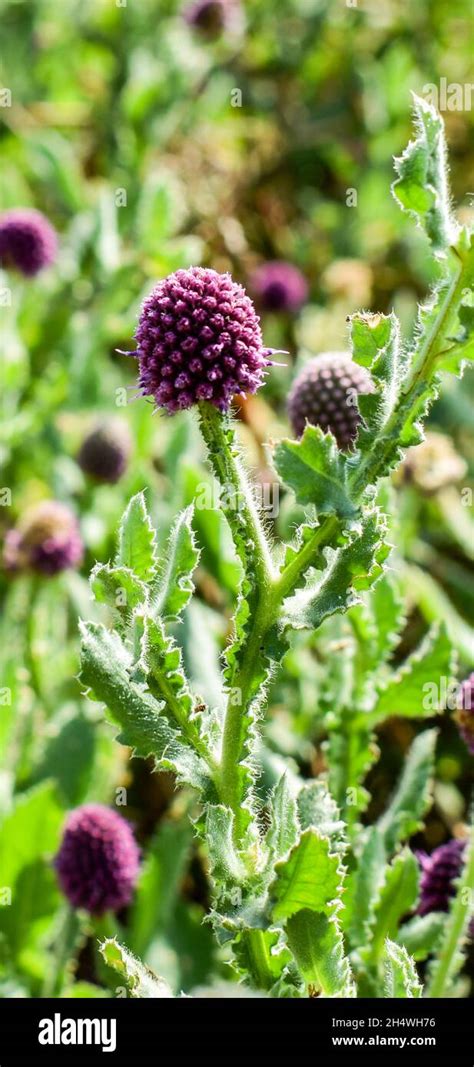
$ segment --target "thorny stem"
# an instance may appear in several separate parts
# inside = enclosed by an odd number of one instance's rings
[[[266,634],[278,622],[282,601],[292,592],[324,547],[335,542],[339,523],[337,517],[329,516],[314,532],[280,574],[276,574],[271,551],[255,502],[247,476],[234,442],[232,431],[212,405],[202,403],[199,410],[202,431],[214,472],[226,492],[230,489],[236,494],[237,507],[224,507],[236,543],[236,547],[250,580],[254,582],[253,619],[239,658],[239,665],[233,680],[233,688],[241,694],[236,704],[229,701],[225,717],[220,778],[220,795],[235,813],[237,841],[243,799],[239,794],[239,764],[243,757],[244,717],[253,698],[252,681]],[[393,435],[400,431],[418,400],[421,386],[431,372],[444,341],[448,337],[466,285],[464,263],[457,253],[456,269],[442,301],[437,315],[427,332],[420,335],[412,356],[412,365],[399,402],[387,423],[380,446],[361,462],[353,476],[352,491],[360,500],[369,485],[376,481],[384,467],[387,448],[392,447]]]

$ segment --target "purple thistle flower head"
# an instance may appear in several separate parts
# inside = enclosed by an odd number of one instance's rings
[[[297,437],[301,436],[307,423],[320,427],[325,431],[331,431],[341,449],[345,450],[349,449],[356,437],[360,420],[360,416],[355,399],[357,395],[370,393],[374,391],[372,380],[367,370],[355,363],[347,353],[332,352],[322,354],[309,361],[295,380],[288,398],[288,412],[293,431]]]
[[[290,263],[283,261],[270,261],[259,267],[255,272],[252,279],[252,288],[262,308],[267,311],[282,312],[295,312],[299,310],[306,300],[308,295],[308,286],[306,280],[300,270]]]
[[[469,677],[464,680],[460,687],[460,691],[458,695],[458,709],[455,716],[459,729],[460,734],[466,745],[470,753],[474,756],[474,671]]]
[[[58,502],[46,500],[35,505],[24,514],[17,527],[7,533],[4,546],[4,564],[8,570],[23,570],[29,568],[43,575],[52,576],[66,569],[79,566],[83,555],[83,545],[76,518],[67,506]]]
[[[0,261],[7,265],[12,265],[26,276],[33,276],[49,265],[55,260],[57,252],[57,237],[54,229],[46,217],[36,210],[19,208],[5,212],[0,217]]]
[[[263,347],[260,322],[252,302],[242,287],[227,274],[220,274],[212,269],[194,267],[179,270],[157,284],[143,304],[135,337],[138,345],[135,354],[139,362],[139,385],[143,394],[154,398],[157,405],[171,413],[187,408],[206,400],[223,412],[227,410],[234,394],[253,393],[262,385],[265,371],[270,362],[270,350]]]
[[[117,911],[130,903],[138,876],[140,853],[130,826],[126,820],[116,812],[99,804],[88,804],[73,810],[67,819],[60,848],[55,860],[55,866],[62,891],[75,908],[83,908],[95,915],[101,915],[108,911]]]
[[[207,37],[216,37],[224,31],[231,28],[237,14],[239,5],[237,0],[196,0],[185,9],[184,16],[189,25],[198,30]]]
[[[84,472],[100,482],[112,484],[116,483],[125,471],[131,451],[132,443],[127,424],[123,420],[114,418],[94,427],[84,438],[79,451],[77,459],[79,465]]]
[[[463,858],[466,842],[459,839],[453,839],[438,847],[429,855],[423,852],[418,852],[417,856],[421,869],[420,894],[420,900],[417,911],[421,916],[434,911],[448,911],[450,902],[456,891],[455,882],[462,870]]]

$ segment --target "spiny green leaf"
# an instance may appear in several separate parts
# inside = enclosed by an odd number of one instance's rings
[[[387,809],[378,821],[377,826],[383,836],[387,852],[392,851],[397,842],[405,840],[415,833],[422,824],[422,818],[430,802],[434,770],[434,759],[437,731],[433,729],[423,731],[414,740],[408,754],[398,786]]]
[[[144,493],[137,494],[131,499],[123,516],[119,530],[119,545],[115,564],[128,568],[134,572],[138,578],[148,582],[154,577],[156,570],[156,535],[147,510]]]
[[[329,433],[325,433],[318,427],[307,425],[300,441],[284,440],[277,445],[274,455],[274,464],[283,481],[294,491],[297,500],[303,505],[314,504],[319,515],[335,514],[342,519],[354,519],[359,511],[351,499],[346,483],[346,457],[338,450],[334,437]]]
[[[161,572],[154,592],[152,609],[153,613],[165,619],[177,619],[187,604],[194,590],[192,575],[199,559],[200,554],[196,544],[192,528],[193,506],[191,505],[178,515],[171,531]]]
[[[292,848],[298,838],[300,829],[299,825],[297,808],[296,791],[288,774],[283,774],[273,789],[269,799],[269,803],[271,823],[266,836],[266,841],[272,861],[280,859]]]
[[[246,869],[234,846],[234,825],[235,817],[231,809],[219,804],[210,804],[206,812],[206,836],[211,868],[211,872],[216,888],[220,889],[230,883],[233,887],[246,880],[247,874]]]
[[[96,564],[91,573],[90,580],[90,585],[96,601],[105,603],[127,619],[135,607],[146,602],[148,594],[146,585],[136,575],[132,570],[123,566],[116,566],[108,564]]]
[[[346,610],[358,601],[358,592],[369,587],[381,572],[381,564],[389,550],[383,543],[384,528],[379,515],[375,510],[367,513],[361,526],[352,532],[347,543],[339,549],[326,549],[326,569],[308,578],[307,586],[285,601],[281,622],[283,626],[291,626],[296,629],[306,628],[317,629],[327,616]]]
[[[134,998],[173,998],[173,994],[170,988],[163,978],[157,976],[131,953],[128,949],[114,938],[108,938],[98,946],[106,964],[117,972],[124,981],[130,994]]]
[[[371,924],[371,941],[367,943],[367,947],[362,949],[361,956],[370,966],[380,958],[386,937],[395,938],[401,918],[412,910],[417,902],[419,873],[418,863],[413,853],[406,849],[396,856],[391,865],[386,868],[384,881],[375,904],[373,920]]]
[[[397,942],[405,948],[416,961],[423,961],[434,952],[439,944],[446,922],[446,914],[442,912],[432,912],[424,916],[416,915],[400,927],[397,936]]]
[[[364,453],[370,452],[384,434],[397,402],[402,381],[404,366],[401,348],[399,324],[393,313],[388,316],[373,314],[357,313],[351,317],[351,341],[354,360],[364,366],[369,366],[371,377],[376,390],[372,393],[359,396],[358,403],[361,419],[356,445]],[[356,465],[357,460],[353,459],[351,464]]]
[[[298,794],[297,805],[299,820],[302,830],[314,829],[323,837],[328,838],[333,852],[344,852],[346,847],[345,832],[345,825],[340,816],[339,810],[324,781],[313,781],[304,784]]]
[[[387,938],[385,942],[385,949],[383,962],[384,966],[384,997],[391,998],[420,998],[422,994],[422,988],[413,959],[409,955],[404,947],[399,945]]]
[[[407,718],[427,718],[443,710],[442,702],[443,680],[452,679],[454,667],[453,649],[445,628],[442,624],[432,628],[420,647],[408,658],[399,671],[392,675],[378,694],[375,707],[368,717],[369,724],[374,725],[393,714]]]
[[[393,194],[403,208],[416,218],[418,224],[424,228],[436,254],[443,255],[456,236],[456,225],[451,215],[449,196],[447,154],[443,120],[440,114],[424,99],[414,95],[414,104],[416,139],[411,141],[401,157],[395,160],[395,168],[398,176],[392,187]]]
[[[272,915],[276,921],[284,920],[298,911],[307,908],[330,915],[334,910],[334,905],[341,892],[343,872],[339,865],[339,857],[330,852],[330,842],[312,830],[306,830],[302,835],[285,860],[278,862],[275,867],[275,877],[270,887],[270,896],[273,902]]]
[[[242,930],[232,942],[235,969],[244,977],[257,976],[259,988],[268,989],[272,988],[276,982],[284,976],[288,966],[292,962],[290,953],[283,942],[281,931],[267,930]]]
[[[352,997],[356,995],[348,960],[344,953],[343,940],[336,919],[324,913],[305,908],[290,916],[286,924],[286,933],[287,941],[300,971],[308,985],[328,997]]]
[[[110,711],[113,722],[122,728],[118,739],[123,744],[131,747],[141,757],[155,756],[158,768],[174,771],[180,779],[206,792],[211,786],[209,773],[205,763],[191,748],[183,743],[178,733],[163,713],[166,702],[157,700],[142,685],[132,681],[129,673],[131,662],[124,645],[120,641],[117,635],[112,634],[101,625],[90,623],[81,623],[82,644],[81,649],[81,680]]]
[[[374,921],[376,901],[385,881],[386,853],[382,836],[375,826],[368,830],[354,870],[350,871],[347,877],[347,884],[343,899],[344,907],[341,913],[341,923],[352,947],[364,946],[368,940],[370,928]]]

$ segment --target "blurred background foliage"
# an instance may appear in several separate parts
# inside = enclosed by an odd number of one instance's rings
[[[299,267],[309,283],[309,299],[298,314],[263,314],[266,344],[288,350],[285,367],[273,369],[262,392],[238,405],[241,435],[256,475],[263,483],[275,480],[262,442],[286,432],[285,398],[296,367],[319,351],[347,346],[347,316],[356,309],[395,309],[408,333],[434,273],[425,240],[391,199],[392,155],[402,151],[411,134],[410,94],[441,83],[469,84],[473,15],[465,0],[360,0],[354,7],[337,0],[246,0],[242,26],[211,40],[188,25],[176,0],[1,0],[3,51],[1,83],[11,92],[11,104],[1,111],[1,207],[34,206],[50,217],[61,237],[58,264],[31,282],[4,273],[1,286],[11,286],[12,307],[2,307],[2,426],[0,432],[1,485],[11,490],[11,503],[0,509],[2,534],[30,503],[50,496],[69,503],[78,515],[87,550],[81,573],[69,572],[48,581],[1,575],[2,618],[0,635],[1,683],[13,696],[0,709],[0,797],[14,842],[26,817],[13,798],[44,807],[40,830],[29,831],[24,853],[37,881],[20,898],[24,933],[14,935],[11,913],[0,932],[0,959],[14,963],[9,995],[37,994],[48,980],[47,950],[57,933],[59,898],[51,872],[40,858],[57,847],[61,811],[89,799],[112,803],[115,789],[126,786],[127,812],[147,856],[134,914],[127,916],[128,943],[178,988],[190,989],[226,971],[201,920],[207,901],[204,859],[190,840],[183,813],[190,798],[174,795],[172,781],[151,777],[149,767],[117,747],[97,708],[82,697],[77,676],[77,615],[92,616],[87,577],[94,561],[111,557],[119,518],[129,497],[144,487],[164,545],[174,513],[210,481],[195,424],[188,415],[167,419],[135,399],[135,363],[116,351],[131,349],[138,307],[155,280],[182,266],[200,263],[231,274],[251,290],[253,271],[266,260],[285,259]],[[452,478],[433,486],[406,469],[392,487],[394,566],[406,601],[407,621],[395,663],[413,648],[431,620],[444,619],[460,659],[460,677],[472,667],[473,528],[468,506],[474,459],[472,373],[444,387],[429,422],[461,459]],[[219,701],[218,658],[226,639],[239,570],[219,506],[198,509],[194,526],[204,553],[197,576],[197,595],[179,632],[189,672],[206,700]],[[326,641],[344,639],[344,622],[339,620],[317,636],[298,637],[272,694],[266,773],[272,781],[285,754],[307,775],[326,768],[316,694]],[[448,716],[439,743],[437,793],[424,844],[437,845],[464,815],[469,786],[468,756]],[[118,412],[130,425],[134,446],[128,470],[117,485],[95,486],[74,460],[89,424]],[[474,112],[468,108],[445,112],[454,198],[463,220],[472,215]],[[380,811],[416,726],[394,720],[384,731],[383,757],[372,770],[373,810]],[[96,995],[97,970],[84,932],[77,995]],[[288,537],[297,518],[293,503],[281,492],[276,531]]]

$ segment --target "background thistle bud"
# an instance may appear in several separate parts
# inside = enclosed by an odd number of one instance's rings
[[[13,266],[27,276],[33,276],[48,266],[55,260],[57,252],[57,241],[56,232],[46,217],[38,211],[31,209],[15,209],[6,212],[0,216],[0,261],[7,266]]]
[[[255,272],[252,279],[252,289],[261,307],[266,311],[297,312],[306,301],[308,294],[308,286],[306,280],[300,270],[290,263],[283,261],[271,261],[259,267]]]
[[[132,447],[132,442],[127,423],[120,419],[116,418],[108,420],[105,424],[98,425],[91,429],[82,442],[77,459],[79,465],[84,472],[98,481],[112,484],[118,481],[126,469]]]
[[[454,717],[458,723],[459,731],[470,753],[474,756],[474,671],[461,685],[458,700],[458,709]]]
[[[20,570],[29,568],[42,574],[51,576],[65,569],[78,566],[83,557],[83,545],[76,518],[67,506],[58,502],[47,500],[35,505],[25,513],[16,527],[7,533],[4,546],[4,564],[8,570]]]
[[[55,866],[62,891],[74,907],[87,909],[91,914],[100,915],[108,911],[117,911],[130,903],[138,875],[140,853],[130,826],[125,819],[116,812],[100,804],[89,804],[78,808],[69,815],[65,826],[61,845],[55,860]]]
[[[288,414],[295,436],[301,436],[307,422],[315,426],[320,426],[323,431],[331,431],[341,449],[347,450],[355,440],[360,420],[360,415],[354,398],[358,395],[374,392],[373,384],[367,370],[353,362],[349,354],[338,352],[325,353],[310,360],[294,381],[288,400]]]
[[[270,350],[263,348],[260,322],[252,302],[241,286],[233,281],[230,275],[203,268],[192,268],[176,272],[157,284],[142,306],[136,336],[139,367],[139,385],[143,394],[154,398],[156,404],[171,413],[188,408],[202,401],[208,401],[221,411],[227,410],[234,394],[253,393],[262,385],[265,369],[270,363]]]
[[[418,852],[417,856],[421,869],[420,892],[420,900],[417,911],[422,916],[434,911],[448,911],[451,898],[455,895],[456,889],[455,883],[461,872],[463,863],[463,858],[466,842],[459,839],[454,839],[438,847],[429,855],[423,852]]]
[[[198,30],[204,35],[211,38],[216,37],[224,31],[231,28],[239,6],[237,0],[196,0],[185,9],[185,18],[189,25]]]

